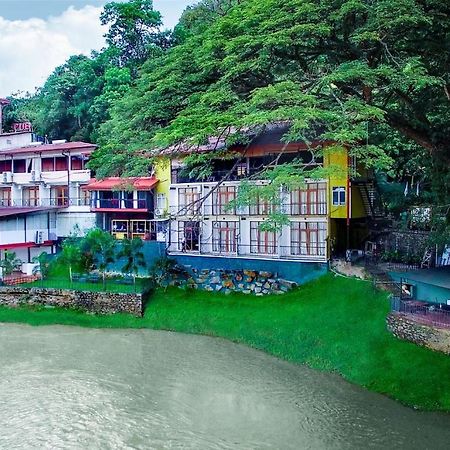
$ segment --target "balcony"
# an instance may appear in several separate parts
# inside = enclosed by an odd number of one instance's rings
[[[74,206],[90,206],[90,198],[73,198],[59,197],[57,198],[49,198],[13,200],[9,199],[5,200],[0,199],[0,207],[5,207],[30,208],[35,207],[39,208],[44,207],[62,207],[64,208]]]
[[[92,201],[91,210],[95,212],[114,212],[118,211],[137,212],[148,212],[151,207],[150,202],[145,199],[97,199]]]

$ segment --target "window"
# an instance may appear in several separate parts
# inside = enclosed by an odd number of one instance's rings
[[[269,203],[268,201],[257,196],[255,200],[255,204],[250,205],[249,210],[250,215],[267,215],[274,211],[274,206]]]
[[[26,173],[26,160],[24,159],[19,159],[17,160],[13,160],[13,172],[16,173]]]
[[[11,206],[11,188],[0,188],[0,206],[6,207]]]
[[[66,186],[59,186],[52,189],[53,198],[52,196],[53,203],[56,206],[67,206],[68,204],[68,187]]]
[[[327,224],[319,222],[291,222],[291,254],[299,256],[326,256],[326,242]]]
[[[190,215],[198,213],[199,210],[199,206],[198,202],[199,198],[198,188],[180,188],[178,191],[178,213],[181,215]]]
[[[200,237],[200,222],[194,221],[186,221],[184,222],[178,222],[178,250],[185,252],[195,252],[199,251]]]
[[[42,172],[64,171],[68,170],[68,161],[67,157],[61,156],[63,157],[50,157],[42,158]]]
[[[79,155],[75,156],[71,156],[71,170],[84,170],[85,168],[85,162],[86,158],[82,155],[78,156]]]
[[[213,222],[213,237],[212,235],[213,252],[218,253],[236,253],[237,249],[237,229],[238,223],[236,222],[224,221],[222,222]]]
[[[290,199],[291,205],[290,209],[291,211],[291,215],[327,215],[327,183],[308,183],[304,189],[298,189],[291,191]]]
[[[81,189],[80,192],[80,206],[89,206],[91,202],[91,192],[86,189]]]
[[[35,186],[31,187],[23,188],[23,206],[39,206],[39,188],[38,186]]]
[[[4,161],[0,161],[0,173],[4,172],[8,172],[12,171],[12,161],[10,160],[6,160]]]
[[[42,163],[41,161],[42,167],[42,171],[44,172],[48,172],[56,170],[55,169],[54,160],[53,156],[52,158],[42,158]]]
[[[332,197],[333,205],[336,206],[342,206],[346,204],[346,188],[344,187],[333,187],[332,193]]]
[[[250,233],[250,252],[256,254],[277,254],[277,235],[275,231],[265,231],[261,230],[261,226],[263,222],[251,222]]]
[[[166,210],[167,206],[166,199],[166,194],[162,193],[158,193],[156,197],[156,208],[162,211]]]
[[[229,206],[230,202],[236,199],[236,191],[237,191],[235,186],[220,186],[213,194],[213,215],[228,214],[236,214],[236,209],[235,205]]]

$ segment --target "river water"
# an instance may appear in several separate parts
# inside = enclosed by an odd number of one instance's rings
[[[98,330],[63,327],[33,327],[14,325],[0,325],[0,447],[6,449],[34,449],[41,448],[64,449],[228,449],[358,449],[369,448],[392,449],[442,449],[450,447],[450,416],[418,412],[404,407],[391,400],[347,383],[337,376],[318,372],[282,361],[254,350],[219,339],[146,330]]]

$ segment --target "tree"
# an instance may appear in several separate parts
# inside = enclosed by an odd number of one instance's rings
[[[64,242],[62,246],[62,251],[59,256],[59,261],[63,264],[67,265],[69,270],[69,276],[71,283],[73,280],[73,275],[72,270],[74,266],[79,264],[82,256],[81,251],[79,246],[69,242]]]
[[[204,143],[208,136],[228,136],[229,145],[240,138],[239,131],[252,127],[261,128],[275,121],[287,121],[292,125],[284,137],[285,142],[297,140],[310,141],[312,129],[316,138],[350,146],[353,154],[372,167],[386,171],[400,181],[405,173],[420,172],[421,182],[432,195],[432,202],[437,206],[450,204],[450,155],[448,151],[450,130],[450,54],[448,47],[450,29],[449,10],[446,2],[434,0],[356,0],[339,0],[331,2],[299,0],[246,0],[235,5],[189,34],[183,43],[173,48],[155,63],[146,63],[136,86],[111,110],[111,118],[102,128],[100,135],[111,138],[98,154],[98,164],[114,151],[115,166],[109,166],[116,174],[145,167],[140,160],[152,154],[148,150],[186,142],[193,146]],[[407,164],[396,165],[395,160],[400,154]]]
[[[34,257],[33,260],[34,263],[38,264],[35,271],[40,273],[42,279],[46,278],[49,273],[51,264],[51,261],[49,257],[49,254],[45,252],[41,252],[39,255]]]
[[[83,247],[89,249],[92,256],[92,260],[97,269],[102,273],[103,284],[105,284],[106,271],[109,264],[115,261],[115,252],[116,242],[110,233],[104,231],[98,228],[96,228],[89,231],[83,240]]]
[[[17,257],[15,252],[11,252],[6,250],[4,254],[4,259],[0,261],[0,267],[2,271],[3,276],[12,274],[14,271],[19,270],[22,264],[22,260],[18,258]]]
[[[113,2],[106,4],[100,18],[102,25],[109,25],[109,30],[105,36],[107,42],[110,46],[119,49],[118,60],[119,66],[123,66],[141,64],[153,52],[159,52],[161,48],[165,48],[169,46],[169,37],[167,33],[162,33],[160,29],[162,22],[161,14],[153,9],[153,2],[150,0],[131,0],[125,3]]]
[[[140,268],[145,268],[146,264],[143,252],[142,251],[143,245],[143,241],[139,238],[135,238],[131,239],[126,239],[121,242],[122,247],[117,257],[125,259],[125,263],[122,269],[123,273],[129,273],[133,275],[134,285],[136,282],[136,277]]]

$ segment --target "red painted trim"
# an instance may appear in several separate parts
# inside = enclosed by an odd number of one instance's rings
[[[46,241],[45,241],[41,244],[37,244],[33,242],[16,243],[4,244],[0,244],[0,250],[3,250],[15,248],[31,248],[45,246],[51,246],[55,245],[56,241],[48,240]]]
[[[147,209],[137,209],[117,208],[91,208],[92,213],[93,212],[117,212],[136,213],[140,213],[144,212],[145,213],[150,211]]]

